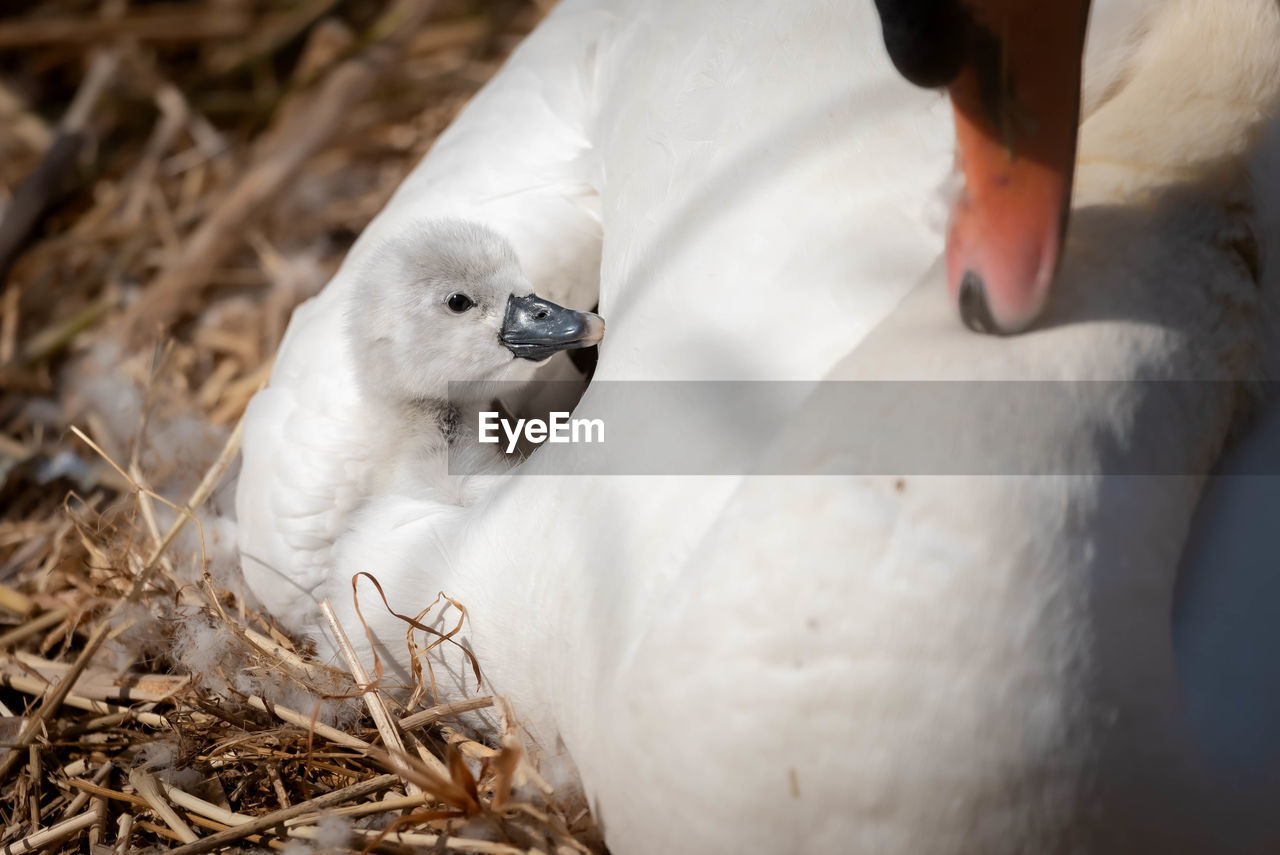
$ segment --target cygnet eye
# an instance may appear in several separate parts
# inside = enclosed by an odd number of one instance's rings
[[[447,304],[449,309],[454,312],[460,314],[472,308],[475,304],[473,300],[468,295],[461,293],[452,293],[447,299]]]

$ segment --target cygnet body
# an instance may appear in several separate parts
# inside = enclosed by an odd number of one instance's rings
[[[498,383],[531,380],[539,364],[557,352],[598,343],[604,324],[595,314],[571,311],[536,296],[509,243],[494,231],[472,221],[444,220],[408,223],[351,262],[353,280],[342,339],[331,346],[348,348],[352,376],[315,378],[298,385],[280,376],[252,401],[245,418],[244,473],[236,498],[245,584],[267,611],[294,626],[315,611],[328,583],[361,568],[339,568],[334,556],[354,520],[375,504],[382,514],[408,513],[407,519],[456,519],[506,467],[500,450],[463,439],[458,424],[492,399]]]

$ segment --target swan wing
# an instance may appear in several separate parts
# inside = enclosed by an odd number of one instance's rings
[[[244,461],[236,498],[244,581],[268,610],[287,622],[326,578],[332,566],[331,549],[366,496],[375,473],[375,447],[361,439],[368,434],[367,417],[360,402],[341,330],[341,314],[328,291],[298,308],[291,323],[269,386],[254,397],[244,415]]]

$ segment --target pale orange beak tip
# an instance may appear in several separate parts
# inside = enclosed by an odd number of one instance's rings
[[[1027,330],[1042,312],[1047,301],[1059,254],[1061,224],[1056,217],[1047,222],[1037,222],[1038,216],[997,227],[979,217],[970,222],[958,211],[948,239],[946,264],[948,289],[965,325],[976,332],[1012,334]]]
[[[967,64],[949,86],[955,120],[958,165],[964,179],[964,192],[954,207],[947,242],[947,277],[949,290],[966,325],[975,330],[1011,335],[1029,328],[1047,305],[1069,214],[1078,124],[1082,56],[1089,3],[1085,0],[1067,0],[1046,4],[974,0],[975,28],[987,37],[973,40]]]

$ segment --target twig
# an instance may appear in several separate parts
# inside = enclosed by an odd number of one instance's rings
[[[77,778],[68,779],[68,785],[80,791],[88,793],[93,796],[127,803],[145,809],[149,808],[148,801],[138,796],[117,791]]]
[[[379,800],[371,801],[361,804],[331,809],[328,814],[354,818],[374,814],[401,810],[417,807],[423,804],[426,796],[390,796]],[[302,815],[285,823],[286,827],[316,822],[321,818],[321,814]]]
[[[449,726],[443,726],[439,729],[447,744],[454,746],[458,751],[475,760],[481,760],[497,756],[500,752],[490,747],[471,739]]]
[[[264,654],[275,659],[277,664],[282,664],[296,671],[307,679],[313,682],[319,682],[323,673],[323,667],[313,662],[309,662],[298,655],[272,639],[259,633],[248,627],[242,627],[245,639]]]
[[[60,771],[65,776],[69,778],[81,776],[85,774],[89,768],[89,760],[82,757],[62,767]]]
[[[72,609],[65,607],[60,607],[31,620],[7,632],[0,636],[0,650],[5,649],[29,637],[57,624],[70,615]]]
[[[273,764],[267,767],[267,774],[269,779],[276,794],[279,805],[283,808],[291,806],[292,802],[289,796],[280,773],[278,765]]]
[[[495,699],[491,696],[487,696],[449,703],[437,705],[402,718],[399,723],[400,727],[404,730],[411,730],[430,725],[448,717],[493,706]]]
[[[97,44],[123,34],[140,41],[181,42],[196,42],[244,35],[253,26],[252,18],[243,10],[231,7],[217,7],[216,13],[200,9],[196,12],[139,10],[122,17],[89,18],[83,15],[54,18],[36,17],[0,22],[0,50],[63,43]]]
[[[40,757],[39,747],[33,743],[28,748],[28,773],[30,778],[29,791],[28,795],[32,828],[39,828],[42,824],[42,813],[41,809],[43,772]]]
[[[136,821],[136,825],[140,829],[168,840],[177,840],[176,834],[166,826],[153,823],[144,819]]]
[[[87,844],[88,851],[93,852],[100,846],[105,829],[107,803],[102,797],[92,797],[90,803],[90,813],[98,814],[98,821],[89,826]]]
[[[101,813],[90,811],[77,817],[63,821],[13,843],[0,847],[0,855],[21,855],[22,853],[37,852],[90,826],[98,821]]]
[[[200,839],[169,804],[160,791],[160,786],[156,779],[142,768],[138,767],[130,771],[129,779],[135,790],[149,804],[152,809],[175,833],[185,843],[194,843]]]
[[[372,686],[370,678],[349,640],[329,602],[327,598],[321,600],[321,608],[334,634],[340,651],[351,672],[353,678],[362,691],[362,696],[390,757],[392,768],[401,771],[408,771],[403,759],[406,752],[398,730],[380,695]],[[411,795],[418,795],[422,792],[414,782],[407,782],[407,792]]]
[[[133,814],[125,813],[119,817],[118,824],[117,841],[112,851],[112,855],[125,855],[129,850],[129,845],[134,819]]]
[[[174,804],[186,810],[223,824],[225,826],[234,827],[252,821],[253,817],[231,811],[213,804],[188,793],[178,788],[161,782],[165,795]]]
[[[162,540],[154,505],[151,499],[152,492],[136,461],[131,461],[128,468],[129,479],[144,488],[137,492],[139,510],[148,534],[151,538],[153,545],[158,545]],[[176,581],[176,571],[171,557],[167,554],[160,557],[160,566],[163,572],[171,581]],[[134,447],[134,455],[138,455],[141,445],[141,437],[146,435],[141,432],[139,440]],[[175,586],[184,589],[180,584]]]
[[[289,708],[267,702],[259,696],[249,696],[248,703],[255,708],[275,716],[286,722],[306,729],[310,732],[331,742],[358,750],[365,750],[371,747],[369,743],[356,737],[313,719]]]

